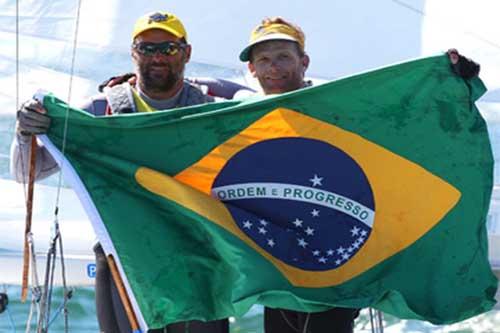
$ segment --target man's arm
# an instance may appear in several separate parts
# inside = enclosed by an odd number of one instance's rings
[[[26,141],[16,135],[11,145],[10,158],[10,171],[13,178],[18,182],[27,182],[28,178],[30,158],[30,153],[31,139]],[[36,179],[43,179],[55,173],[58,169],[58,165],[42,144],[37,139],[37,145],[35,146],[36,152],[35,175]]]
[[[250,93],[255,93],[255,90],[248,87],[232,81],[221,79],[212,78],[206,77],[200,77],[196,78],[185,78],[190,82],[198,85],[207,87],[207,93],[212,96],[225,98],[226,99],[233,99],[237,93],[244,91]]]
[[[199,86],[206,87],[206,93],[211,96],[216,97],[220,97],[226,99],[233,99],[237,94],[246,93],[248,95],[252,94],[256,91],[248,87],[232,81],[221,79],[206,77],[186,77],[186,80],[191,83]],[[126,82],[133,86],[136,84],[136,75],[133,73],[127,73],[122,75],[112,77],[102,82],[98,87],[98,92],[103,92],[106,88],[110,88],[116,85]]]

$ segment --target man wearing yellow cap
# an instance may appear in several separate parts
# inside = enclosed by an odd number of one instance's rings
[[[304,76],[309,64],[309,57],[305,52],[305,36],[301,29],[297,26],[284,20],[282,17],[264,19],[261,24],[252,31],[249,44],[239,55],[241,61],[248,61],[248,67],[251,74],[257,78],[263,91],[266,95],[273,94],[282,93],[299,89],[311,83],[304,81]]]
[[[283,93],[309,86],[311,82],[303,80],[310,61],[309,57],[305,52],[305,35],[299,27],[279,17],[275,18],[265,19],[252,31],[249,43],[240,54],[240,60],[248,63],[249,72],[259,81],[263,93],[267,95]],[[336,308],[323,312],[309,313],[279,309],[265,308],[264,315],[265,333],[272,333],[276,332],[285,333],[305,332],[314,333],[332,332],[341,333],[353,332],[355,319],[359,313],[359,309]],[[453,69],[458,75],[464,78],[470,78],[479,74],[479,65],[468,59],[458,54],[457,50],[451,49],[448,53]]]
[[[249,71],[259,82],[263,92],[266,95],[283,93],[299,89],[311,85],[304,78],[310,60],[305,51],[305,35],[299,27],[279,17],[265,19],[252,31],[249,43],[240,54],[240,60],[247,62]],[[278,332],[283,333],[308,332],[312,333],[333,332],[340,333],[353,332],[354,320],[359,314],[359,309],[334,308],[325,312],[309,313],[280,309],[272,309],[266,307],[264,313],[264,322],[265,332],[270,333]]]
[[[184,69],[191,56],[191,47],[187,41],[187,33],[182,23],[175,15],[164,12],[156,12],[144,16],[138,19],[133,30],[131,53],[137,79],[136,87],[131,87],[127,82],[108,89],[105,93],[93,97],[81,108],[94,115],[101,116],[109,114],[143,112],[148,112],[211,102],[213,98],[204,94],[198,87],[184,80]],[[109,333],[131,332],[131,328],[121,302],[115,285],[110,275],[109,268],[101,245],[97,244],[95,248],[97,269],[96,278],[96,303],[100,332]],[[11,151],[11,173],[20,183],[28,172],[28,164],[21,161],[29,161],[31,135],[46,133],[50,125],[50,120],[41,104],[34,100],[25,102],[17,114],[16,134]],[[203,323],[198,321],[183,322],[169,325],[163,329],[150,331],[156,332],[224,333],[230,331],[227,319]],[[36,175],[37,179],[44,178],[58,171],[58,165],[39,142],[37,148]]]

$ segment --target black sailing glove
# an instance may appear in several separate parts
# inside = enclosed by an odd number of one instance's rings
[[[479,75],[480,69],[480,65],[472,60],[461,55],[460,55],[456,49],[450,49],[447,53],[450,59],[451,63],[451,67],[454,73],[461,77],[465,79],[470,79],[474,77]]]
[[[22,104],[21,108],[17,111],[16,132],[23,137],[28,137],[32,135],[40,134],[44,134],[49,130],[50,124],[51,119],[46,115],[46,111],[43,107],[38,101],[31,99]]]

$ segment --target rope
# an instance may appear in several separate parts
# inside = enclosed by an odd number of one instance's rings
[[[308,323],[309,325],[310,315],[312,314],[308,313],[307,314],[303,329],[303,333],[307,333]]]
[[[286,315],[283,310],[279,310],[280,313],[283,318],[289,327],[291,328],[296,332],[300,332],[299,328],[294,326],[288,319]]]
[[[32,233],[29,233],[28,238],[30,249],[30,255],[32,271],[31,272],[32,277],[31,282],[32,286],[31,291],[32,295],[31,300],[30,310],[28,316],[25,333],[29,333],[31,331],[31,327],[33,316],[35,309],[39,314],[39,302],[41,298],[41,288],[39,282],[37,265],[34,242],[33,235]]]
[[[380,330],[381,333],[385,332],[384,331],[383,316],[383,312],[378,310],[377,311],[379,324]]]
[[[372,333],[383,333],[384,330],[382,312],[378,310],[372,309],[374,308],[369,308],[369,318],[370,316],[371,329]]]
[[[59,237],[59,245],[61,264],[61,269],[63,288],[63,304],[62,302],[63,308],[62,310],[64,314],[65,332],[66,333],[68,333],[69,323],[67,304],[69,299],[72,297],[72,290],[68,290],[67,287],[66,274],[64,258],[63,246],[62,237]],[[50,327],[50,322],[49,325]]]
[[[293,329],[292,330],[299,333],[302,331],[302,333],[307,333],[307,331],[310,319],[311,313],[307,313],[306,318],[303,325],[302,330],[301,330],[290,322],[283,310],[279,310],[280,313],[282,317],[289,327]]]
[[[26,325],[25,333],[29,333],[31,330],[31,326],[33,315],[34,309],[36,306],[35,296],[32,292],[32,300],[30,308]]]
[[[40,308],[38,318],[37,333],[47,333],[46,328],[47,308],[51,306],[48,302],[49,284],[51,272],[52,262],[52,254],[54,250],[53,246],[54,240],[52,239],[50,246],[48,250],[46,261],[45,275],[43,292],[40,303]]]
[[[50,312],[51,308],[53,291],[56,262],[57,248],[57,240],[60,236],[59,230],[56,230],[55,233],[52,246],[51,256],[51,265],[49,281],[49,285],[47,293],[47,303],[48,305],[46,309],[45,323],[47,331],[49,326]]]
[[[49,328],[62,312],[65,316],[65,319],[64,317],[66,328],[68,319],[67,316],[67,311],[65,311],[66,303],[64,300],[63,301],[59,306],[53,315],[48,324],[48,326]],[[73,290],[69,290],[68,300],[69,299],[72,297]]]

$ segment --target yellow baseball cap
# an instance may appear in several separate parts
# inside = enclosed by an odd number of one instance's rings
[[[250,38],[249,43],[240,54],[239,57],[241,61],[249,61],[250,51],[252,47],[261,42],[273,40],[286,40],[296,42],[303,52],[305,47],[305,37],[301,29],[291,24],[287,24],[287,22],[280,18],[278,19],[268,19],[264,21],[252,31]]]
[[[135,24],[132,35],[132,40],[134,40],[138,35],[147,30],[154,29],[160,29],[172,34],[179,38],[183,38],[187,40],[187,33],[181,21],[174,15],[170,13],[164,12],[153,12],[155,13],[150,13],[143,16],[138,19]]]

